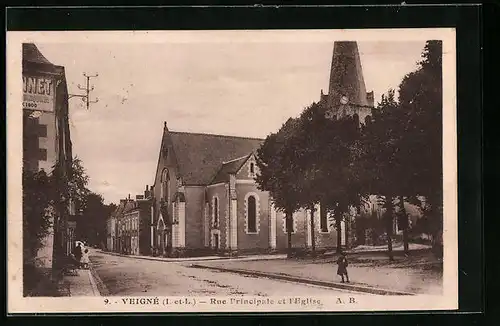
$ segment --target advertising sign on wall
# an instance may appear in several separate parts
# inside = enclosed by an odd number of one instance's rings
[[[23,75],[23,109],[28,110],[44,111],[49,112],[53,112],[55,105],[55,79],[39,76],[35,76]]]

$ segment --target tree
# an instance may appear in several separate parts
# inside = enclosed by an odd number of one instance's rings
[[[317,141],[324,126],[324,118],[321,112],[321,107],[316,103],[314,103],[304,110],[298,120],[298,126],[295,132],[296,147],[294,160],[296,159],[295,165],[298,167],[296,174],[301,195],[299,198],[301,207],[310,211],[311,239],[312,254],[315,255],[315,237],[314,232],[315,228],[314,217],[316,204],[322,201],[324,187],[319,185],[324,181],[324,175],[320,161],[323,154],[322,149],[317,146]]]
[[[77,157],[72,159],[70,171],[69,171],[67,183],[68,187],[68,193],[71,199],[74,201],[77,208],[78,209],[82,208],[85,203],[87,197],[90,193],[90,190],[86,187],[88,186],[89,178],[84,167],[83,166],[83,162]]]
[[[48,234],[52,225],[52,218],[53,216],[51,206],[53,205],[55,192],[53,181],[43,170],[35,173],[28,171],[23,171],[23,199],[22,203],[23,207],[23,248],[25,263],[31,264],[38,251],[42,246],[43,240]]]
[[[334,213],[334,225],[337,231],[337,251],[341,250],[342,239],[341,224],[343,218],[352,206],[358,206],[361,198],[359,173],[357,173],[354,163],[358,153],[355,145],[359,138],[359,122],[355,116],[332,120],[325,118],[325,108],[319,104],[314,103],[304,110],[299,119],[299,126],[296,130],[295,137],[296,142],[295,147],[296,155],[294,164],[298,167],[297,172],[300,193],[301,207],[314,211],[314,204],[320,202],[323,209]],[[311,224],[314,230],[313,218]]]
[[[376,110],[373,110],[371,122],[364,127],[362,135],[363,153],[361,156],[360,165],[363,166],[363,171],[368,171],[368,165],[372,172],[364,174],[366,182],[366,193],[379,194],[384,210],[383,218],[386,231],[389,258],[393,261],[392,242],[394,215],[395,210],[394,205],[394,197],[402,193],[407,185],[406,177],[407,173],[404,161],[405,151],[403,138],[405,134],[404,130],[406,127],[405,116],[395,99],[395,92],[391,89],[388,93],[382,95],[381,101],[378,105]]]
[[[406,162],[411,180],[411,184],[413,191],[413,199],[425,197],[427,209],[423,211],[424,215],[428,215],[429,223],[433,236],[433,247],[439,254],[442,249],[441,235],[442,231],[442,208],[443,204],[442,183],[442,108],[442,41],[431,40],[426,42],[417,70],[405,76],[399,87],[399,101],[403,112],[408,112],[408,119],[405,142],[409,154]]]
[[[78,218],[76,232],[79,239],[84,240],[91,245],[103,246],[106,241],[106,221],[108,216],[112,213],[116,206],[112,204],[108,205],[104,204],[104,200],[101,195],[93,192],[89,192],[84,199],[84,201],[81,212]]]
[[[260,190],[269,191],[276,209],[284,213],[286,221],[287,231],[288,257],[292,257],[292,245],[291,236],[293,225],[293,213],[297,211],[300,207],[300,190],[298,186],[297,169],[295,165],[294,136],[297,126],[297,120],[290,117],[277,133],[270,134],[258,150],[257,155],[257,164],[259,171],[256,177],[256,181]]]

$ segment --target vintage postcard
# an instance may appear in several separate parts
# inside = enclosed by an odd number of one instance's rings
[[[379,30],[296,30],[7,32],[8,232],[8,313],[223,312],[267,312],[427,310],[458,309],[456,66],[455,29],[383,29]]]

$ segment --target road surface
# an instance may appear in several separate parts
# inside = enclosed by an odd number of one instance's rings
[[[110,295],[125,296],[137,295],[150,296],[183,296],[187,295],[198,296],[210,295],[225,296],[245,295],[252,296],[275,296],[279,295],[290,296],[305,296],[344,295],[349,292],[336,289],[296,283],[215,271],[189,267],[194,262],[168,262],[148,260],[112,255],[102,252],[94,251],[91,256],[92,266],[107,289]]]

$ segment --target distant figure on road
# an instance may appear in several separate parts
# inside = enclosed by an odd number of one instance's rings
[[[77,243],[76,247],[74,248],[73,253],[75,257],[75,258],[78,263],[80,265],[83,252],[82,254],[82,248],[80,244],[81,243]]]
[[[348,262],[344,252],[342,252],[337,260],[338,267],[337,274],[338,275],[340,275],[342,279],[342,283],[344,283],[345,282],[344,277],[345,276],[348,284],[350,282],[347,270]]]
[[[89,250],[86,248],[83,253],[81,260],[81,263],[84,269],[88,269],[89,267],[90,262],[89,257]]]

